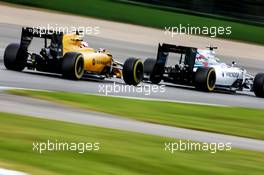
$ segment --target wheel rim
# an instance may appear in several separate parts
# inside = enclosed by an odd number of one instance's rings
[[[208,74],[207,81],[207,87],[209,91],[212,91],[214,89],[216,80],[216,75],[214,70],[212,69],[211,69]]]
[[[136,83],[139,83],[143,78],[143,65],[140,60],[138,60],[135,65],[134,68],[134,79]]]
[[[80,79],[82,76],[84,72],[84,62],[81,55],[77,57],[75,67],[75,74],[78,79]]]

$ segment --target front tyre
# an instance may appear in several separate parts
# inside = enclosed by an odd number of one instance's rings
[[[68,79],[77,80],[81,79],[84,73],[84,60],[82,54],[74,52],[68,52],[63,56],[62,67],[62,74],[64,78]]]
[[[194,83],[196,89],[203,91],[210,92],[214,90],[215,86],[216,78],[216,74],[214,69],[213,68],[203,67],[199,67],[196,72],[195,74],[195,78]]]
[[[143,63],[139,60],[141,59],[132,58],[128,58],[125,62],[123,66],[123,78],[126,84],[130,85],[134,85],[135,86],[139,84],[142,81],[143,77]]]
[[[4,55],[4,64],[5,66],[8,70],[21,71],[25,68],[27,59],[27,53],[23,53],[20,48],[20,44],[14,43],[10,44],[9,44],[5,50]]]
[[[256,75],[254,79],[253,86],[253,90],[255,94],[257,97],[262,97],[263,99],[264,95],[264,73],[260,73]]]

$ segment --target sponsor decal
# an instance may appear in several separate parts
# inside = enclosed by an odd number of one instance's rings
[[[226,72],[226,74],[225,72],[226,76],[230,77],[237,78],[239,77],[239,73],[237,72]]]
[[[96,64],[107,65],[111,63],[110,61],[104,61],[100,60],[92,59],[92,65],[95,66]]]

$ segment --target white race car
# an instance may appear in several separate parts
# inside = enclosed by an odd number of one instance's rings
[[[233,91],[252,90],[253,88],[254,80],[254,76],[251,75],[247,73],[247,71],[243,68],[235,67],[235,62],[232,63],[232,65],[229,65],[220,61],[220,59],[216,57],[214,49],[218,49],[215,47],[211,47],[211,46],[207,48],[209,49],[197,49],[197,52],[194,67],[194,71],[195,71],[200,67],[210,67],[214,68],[216,75],[216,77],[215,88],[220,89],[230,90]]]
[[[195,86],[197,89],[205,91],[212,91],[215,89],[221,89],[233,91],[243,91],[245,90],[254,92],[256,96],[260,97],[264,97],[264,73],[260,73],[255,76],[248,74],[246,70],[242,68],[236,67],[234,61],[231,66],[222,62],[216,57],[214,49],[218,49],[215,47],[211,47],[211,46],[206,49],[198,49],[193,47],[179,46],[168,44],[159,44],[157,59],[149,58],[145,60],[144,65],[144,80],[150,80],[152,83],[157,84],[161,81],[179,84]],[[179,64],[170,67],[166,67],[167,58],[170,52],[180,54],[180,59]]]

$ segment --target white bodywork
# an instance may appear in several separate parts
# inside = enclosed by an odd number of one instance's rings
[[[244,81],[245,73],[246,75],[246,70],[242,70],[242,69],[236,67],[232,67],[225,64],[226,63],[221,63],[221,64],[209,66],[214,68],[216,72],[216,86],[232,86],[235,81],[239,79],[243,81]]]
[[[231,89],[236,90],[244,88],[242,85],[246,84],[250,86],[245,88],[251,89],[251,86],[252,82],[248,82],[253,80],[253,77],[247,74],[247,71],[244,69],[236,67],[233,66],[235,65],[227,65],[226,63],[220,62],[220,61],[215,55],[215,51],[207,49],[199,49],[198,48],[194,67],[194,71],[196,71],[198,67],[202,66],[205,67],[212,67],[215,69],[216,75],[216,88],[223,88],[233,90]],[[242,86],[238,87],[234,85],[236,82],[240,82],[238,86]]]

